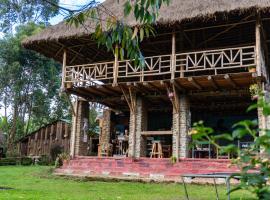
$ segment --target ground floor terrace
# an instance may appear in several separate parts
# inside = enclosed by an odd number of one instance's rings
[[[100,120],[100,128],[99,141],[96,148],[97,153],[89,152],[89,142],[85,137],[84,129],[89,112],[89,102],[85,99],[79,98],[74,107],[73,125],[71,137],[71,155],[74,157],[62,167],[55,172],[60,175],[69,175],[93,177],[119,178],[124,179],[170,181],[181,181],[181,175],[186,174],[193,174],[230,173],[239,171],[236,166],[230,167],[230,159],[238,155],[232,155],[220,154],[218,149],[206,142],[191,146],[192,141],[189,132],[192,128],[192,124],[200,120],[204,121],[206,126],[212,127],[217,135],[226,132],[232,132],[232,125],[238,121],[245,119],[262,119],[259,111],[245,112],[252,101],[248,86],[237,87],[233,87],[229,84],[225,87],[210,91],[202,90],[194,90],[183,92],[178,92],[170,83],[160,83],[156,86],[159,90],[159,92],[148,93],[136,90],[136,86],[114,87],[114,92],[122,90],[122,94],[117,97],[108,97],[114,106],[104,108],[103,116]],[[241,148],[245,148],[253,142],[249,137],[239,140],[232,141]],[[249,85],[257,81],[257,78],[251,75]],[[228,141],[220,140],[219,145],[227,145]],[[226,84],[230,82],[225,80]]]

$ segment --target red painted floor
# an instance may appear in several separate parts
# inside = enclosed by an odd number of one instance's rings
[[[230,166],[230,160],[204,159],[181,159],[178,163],[172,164],[169,159],[158,159],[142,158],[138,159],[124,158],[109,158],[87,157],[76,157],[63,165],[61,168],[56,170],[55,173],[59,175],[71,175],[76,176],[113,178],[117,178],[126,179],[124,178],[133,179],[151,180],[162,181],[179,181],[182,174],[197,174],[220,173],[230,173],[238,171],[236,166]]]

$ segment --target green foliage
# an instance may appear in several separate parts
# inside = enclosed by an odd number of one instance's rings
[[[55,167],[58,168],[62,166],[65,160],[66,161],[70,160],[70,158],[69,154],[65,153],[62,153],[58,155],[55,161]]]
[[[21,165],[26,166],[32,165],[33,163],[33,162],[32,158],[28,157],[22,157],[21,160]]]
[[[235,187],[231,192],[241,189],[244,189],[249,191],[256,195],[257,199],[264,200],[270,199],[270,189],[267,183],[270,177],[270,129],[259,129],[257,121],[244,120],[237,123],[233,126],[234,129],[232,133],[225,133],[220,136],[212,136],[213,129],[209,127],[204,126],[203,122],[199,122],[194,124],[192,138],[195,143],[199,141],[207,141],[211,143],[218,148],[224,153],[228,153],[238,155],[238,157],[233,160],[233,164],[236,164],[239,168],[241,172],[240,175],[240,184]],[[266,98],[267,95],[260,93],[258,100],[255,104],[250,106],[248,110],[258,109],[262,110],[263,115],[266,117],[270,117],[270,104],[269,99]],[[231,144],[224,147],[223,146],[219,146],[218,141],[221,138],[228,141],[237,140],[247,136],[251,136],[255,142],[245,149],[239,149],[237,145]],[[259,172],[253,173],[255,172],[251,170],[256,170]]]
[[[38,164],[40,165],[47,166],[51,164],[50,159],[47,155],[41,155],[41,158],[40,156]]]
[[[126,17],[132,13],[133,15],[140,24],[132,27],[124,23],[123,19],[118,19],[117,16],[112,13],[108,12],[106,17],[102,16],[101,17],[100,13],[104,13],[99,6],[96,5],[95,1],[92,1],[91,8],[87,7],[82,10],[78,12],[70,12],[71,16],[68,18],[67,22],[76,26],[83,25],[86,20],[90,18],[95,22],[95,31],[92,35],[93,40],[97,41],[99,47],[101,45],[106,47],[108,51],[112,51],[116,57],[122,60],[126,58],[133,60],[135,65],[140,65],[138,66],[144,67],[145,63],[144,57],[140,49],[140,44],[144,39],[155,35],[155,31],[152,25],[156,22],[160,8],[164,3],[169,4],[170,0],[160,0],[156,1],[150,0],[137,0],[135,1],[127,0],[124,6],[124,13]]]
[[[60,155],[63,151],[63,148],[61,146],[57,145],[53,147],[52,146],[50,153],[51,158],[54,162],[57,158],[59,154]]]
[[[4,38],[0,39],[0,98],[5,113],[0,122],[0,129],[8,134],[9,143],[12,144],[15,140],[47,123],[57,119],[70,117],[68,107],[68,102],[58,95],[60,86],[60,73],[61,68],[60,65],[51,60],[31,51],[24,49],[21,44],[23,39],[43,29],[45,25],[35,25],[34,23],[30,23],[23,26],[18,26],[15,35],[7,34]],[[12,149],[10,145],[8,147]]]
[[[58,8],[54,6],[46,1],[42,0],[22,0],[18,1],[4,0],[0,0],[0,31],[3,32],[11,32],[14,26],[18,25],[23,24],[30,21],[37,22],[48,22],[48,20],[52,17],[57,15],[58,13]],[[58,4],[59,0],[50,0],[50,2],[55,3],[53,4]]]
[[[0,161],[0,166],[11,165],[16,165],[17,163],[17,159],[15,158],[1,158]]]

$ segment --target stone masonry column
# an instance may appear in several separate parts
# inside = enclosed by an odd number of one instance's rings
[[[75,115],[72,116],[72,125],[71,140],[70,144],[71,156],[85,156],[87,155],[88,139],[88,135],[84,130],[84,126],[88,126],[89,112],[89,103],[86,101],[82,99],[78,99],[76,103],[75,104]]]
[[[99,143],[102,145],[105,144],[109,144],[110,142],[111,120],[111,110],[109,109],[107,109],[103,111],[103,115],[101,131],[99,141],[100,139]]]
[[[176,105],[180,106],[179,107],[175,109],[174,107],[173,112],[173,122],[172,126],[173,140],[173,155],[177,158],[184,158],[188,157],[188,143],[189,145],[188,131],[191,125],[190,114],[190,108],[188,98],[186,95],[179,95],[178,100],[177,98],[178,103]]]
[[[144,137],[142,135],[142,131],[146,131],[147,127],[147,110],[145,104],[145,103],[142,98],[138,96],[136,99],[135,113],[131,111],[130,110],[130,114],[129,141],[129,157],[135,157],[137,158],[146,156],[146,141]]]

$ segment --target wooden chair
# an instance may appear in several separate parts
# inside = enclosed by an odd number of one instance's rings
[[[230,159],[231,158],[230,153],[222,153],[221,155],[219,148],[217,148],[216,151],[217,159]]]
[[[155,157],[153,158],[163,158],[163,154],[161,142],[159,141],[153,141],[152,147],[152,151],[151,151],[150,156],[151,158]]]
[[[99,144],[98,147],[98,156],[101,157],[107,157],[111,156],[112,152],[112,144],[108,143],[104,144]]]

